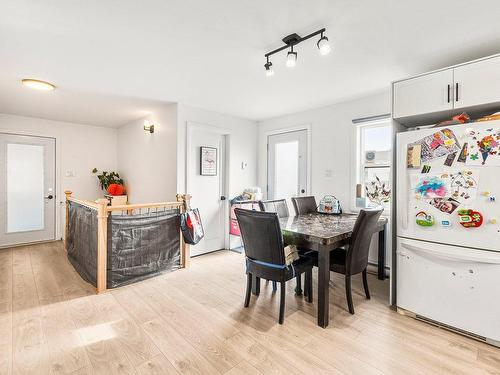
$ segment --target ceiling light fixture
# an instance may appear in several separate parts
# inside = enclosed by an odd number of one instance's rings
[[[267,61],[265,65],[264,66],[266,70],[266,76],[272,76],[274,75],[274,71],[272,65],[273,65],[272,62],[269,61],[269,57],[267,57]]]
[[[286,67],[292,67],[296,66],[297,57],[297,53],[293,49],[294,46],[315,36],[320,35],[320,38],[317,44],[319,50],[321,55],[327,55],[331,50],[331,46],[329,45],[328,38],[324,34],[327,28],[323,28],[308,35],[304,37],[300,37],[298,34],[294,33],[289,35],[281,40],[286,44],[279,48],[265,54],[266,60],[267,61],[264,66],[266,70],[266,76],[270,76],[274,75],[274,71],[272,69],[272,64],[269,60],[269,57],[273,55],[286,49],[291,49],[287,54]]]
[[[287,58],[286,65],[288,67],[294,67],[296,66],[297,56],[297,52],[294,52],[293,49],[293,45],[292,45],[290,50],[287,54]]]
[[[154,125],[151,121],[147,120],[145,120],[144,125],[143,127],[144,131],[151,133],[151,134],[154,133]]]
[[[22,79],[22,84],[30,88],[37,89],[37,90],[50,91],[55,90],[56,86],[48,82],[40,80],[34,79]]]
[[[317,46],[321,55],[323,56],[329,54],[331,51],[331,47],[329,43],[328,38],[321,33],[321,37],[319,41],[317,42]]]

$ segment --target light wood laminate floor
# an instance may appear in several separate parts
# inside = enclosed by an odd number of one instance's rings
[[[388,282],[378,281],[374,275],[368,276],[373,299],[364,300],[360,278],[354,281],[354,302],[356,313],[353,317],[346,311],[343,278],[335,275],[330,307],[332,320],[327,330],[316,326],[316,306],[293,294],[294,282],[289,282],[285,325],[277,324],[279,297],[272,293],[271,285],[262,284],[259,298],[252,297],[250,308],[243,308],[245,281],[243,256],[225,251],[194,258],[190,269],[178,271],[99,295],[79,277],[67,260],[61,242],[54,243],[0,250],[0,374],[275,374],[475,374],[500,373],[500,350],[484,344],[398,314],[386,307]]]

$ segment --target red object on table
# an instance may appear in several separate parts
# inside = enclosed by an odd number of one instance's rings
[[[117,184],[110,184],[107,190],[110,195],[115,196],[124,195],[125,191],[125,189],[123,185]]]

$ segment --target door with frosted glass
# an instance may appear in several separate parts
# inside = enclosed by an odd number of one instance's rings
[[[0,247],[55,239],[55,139],[51,138],[15,135],[0,133]]]
[[[267,193],[268,199],[280,199],[293,197],[307,194],[307,130],[301,130],[272,135],[268,136],[268,182]]]

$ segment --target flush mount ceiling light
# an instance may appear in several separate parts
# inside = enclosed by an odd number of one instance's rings
[[[298,34],[294,33],[289,35],[281,40],[286,44],[279,48],[265,54],[266,60],[267,61],[264,66],[266,70],[266,76],[270,76],[274,75],[274,71],[272,69],[272,64],[268,58],[273,55],[286,49],[290,49],[287,54],[286,67],[292,67],[296,66],[297,58],[297,52],[294,51],[294,46],[302,42],[315,36],[320,35],[320,39],[317,43],[317,46],[321,55],[327,55],[331,51],[331,47],[329,43],[328,38],[324,36],[325,28],[323,28],[304,37],[300,37]]]
[[[56,86],[48,82],[40,80],[34,79],[22,79],[22,84],[30,88],[31,88],[44,91],[50,91],[55,90]]]

